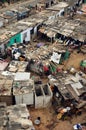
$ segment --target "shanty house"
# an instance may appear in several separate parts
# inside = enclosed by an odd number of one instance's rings
[[[34,91],[33,86],[34,88],[34,84],[33,80],[30,79],[30,73],[24,72],[17,72],[14,78],[13,87],[13,94],[15,97],[15,103],[18,104],[24,103],[28,105],[33,105],[34,103]]]
[[[2,29],[0,32],[0,57],[4,58],[5,55],[6,57],[6,46],[8,42],[11,35],[11,32],[7,31],[6,29]]]
[[[31,37],[30,33],[33,28],[31,25],[33,24],[31,22],[27,22],[21,21],[20,22],[19,21],[17,25],[16,23],[16,26],[17,28],[22,30],[20,34],[21,39],[21,43],[28,42],[31,40]]]
[[[21,36],[20,32],[21,34],[21,29],[17,29],[15,25],[14,23],[14,25],[10,25],[6,28],[9,33],[9,40],[7,44],[7,46],[10,46],[16,43],[19,44],[17,43],[21,43]]]
[[[41,18],[40,20],[35,18],[29,19],[28,18],[19,22],[18,23],[17,25],[16,23],[16,27],[19,29],[21,29],[21,42],[22,44],[25,40],[25,42],[29,42],[34,38],[37,36],[38,28],[42,23],[43,21]]]
[[[0,14],[0,18],[1,17],[5,20],[6,20],[7,25],[9,23],[16,22],[17,20],[17,15],[13,12],[10,10],[8,10]]]
[[[4,76],[0,75],[0,102],[6,102],[7,105],[12,105],[13,103],[13,96],[11,92],[11,89],[13,81],[11,77],[9,80],[9,77]],[[4,71],[4,67],[5,69],[8,63],[4,62],[0,65],[0,68],[2,64],[2,68]]]
[[[17,16],[17,20],[20,20],[25,18],[29,16],[29,14],[30,10],[28,8],[22,7],[17,7],[19,8],[11,9],[13,13],[14,12]]]

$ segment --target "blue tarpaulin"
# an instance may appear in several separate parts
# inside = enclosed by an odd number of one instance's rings
[[[44,43],[39,43],[38,42],[37,47],[40,47],[44,45]]]

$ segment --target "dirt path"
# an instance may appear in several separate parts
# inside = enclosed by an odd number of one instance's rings
[[[82,60],[86,59],[86,54],[78,53],[75,51],[70,55],[70,58],[65,62],[64,69],[68,69],[70,67],[74,67],[75,69],[79,69],[80,68],[80,64],[81,60]]]
[[[63,121],[57,119],[57,115],[53,110],[52,108],[47,108],[45,109],[30,109],[30,112],[33,123],[34,121],[37,117],[40,117],[41,119],[41,124],[38,126],[37,127],[34,123],[34,125],[36,129],[37,130],[73,130],[73,125],[79,123],[86,122],[86,113],[82,113],[82,115],[80,116],[75,117],[75,115],[71,120]]]

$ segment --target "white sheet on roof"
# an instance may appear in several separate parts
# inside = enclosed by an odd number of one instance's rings
[[[30,79],[30,73],[26,72],[17,72],[15,75],[14,80],[17,81],[26,81]]]
[[[55,63],[59,64],[61,56],[62,55],[54,52],[53,51],[53,55],[51,57],[51,61],[55,62]]]
[[[80,95],[79,91],[78,90],[84,87],[82,85],[80,82],[78,82],[76,83],[71,84],[72,87],[75,91],[78,96]]]

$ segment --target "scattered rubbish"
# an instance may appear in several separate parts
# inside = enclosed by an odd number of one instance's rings
[[[39,125],[40,125],[41,121],[41,119],[42,118],[38,117],[37,118],[34,122],[34,124]]]

